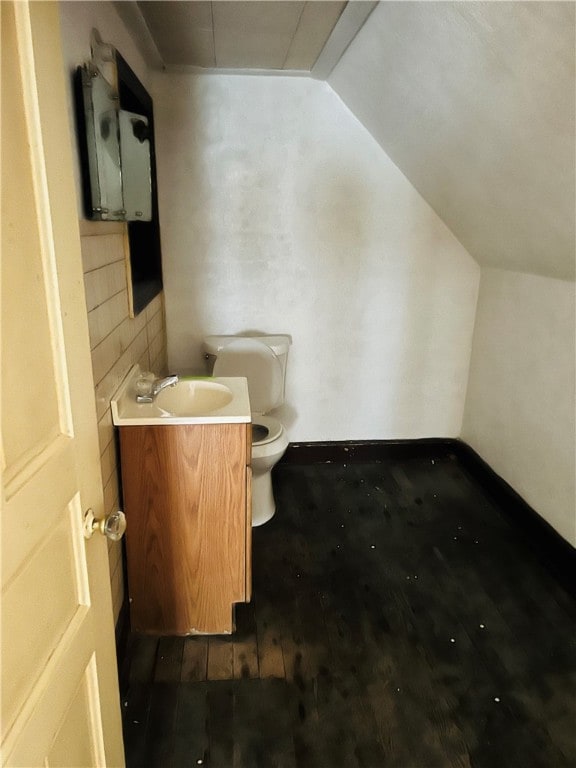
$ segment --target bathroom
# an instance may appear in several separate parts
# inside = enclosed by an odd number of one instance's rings
[[[65,2],[60,5],[63,56],[68,73],[89,57],[92,28],[123,54],[154,100],[164,289],[137,318],[129,318],[122,224],[81,221],[80,228],[97,413],[105,512],[117,509],[120,500],[114,432],[108,407],[110,396],[130,366],[138,361],[151,369],[204,374],[203,337],[223,333],[287,333],[291,335],[285,402],[279,414],[292,443],[461,437],[567,541],[576,544],[574,513],[574,330],[573,217],[569,190],[573,155],[569,89],[574,4],[516,3],[504,11],[422,3],[380,3],[327,79],[162,72],[146,62],[120,11],[113,2]],[[485,55],[480,33],[470,46],[467,66],[455,72],[439,36],[437,50],[404,44],[405,27],[458,31],[461,20],[489,29],[502,48]],[[120,617],[124,594],[121,546],[108,544],[115,621]],[[509,69],[496,69],[493,62],[512,46]],[[396,78],[385,79],[392,65],[380,49],[394,57]],[[400,85],[411,88],[413,102],[403,102]],[[532,68],[519,66],[528,50]],[[548,58],[550,40],[554,40],[554,65]],[[546,119],[553,109],[561,129]],[[517,25],[526,30],[520,41],[514,31]],[[426,57],[442,62],[435,71]]]
[[[287,399],[279,414],[291,441],[376,440],[461,436],[565,537],[574,544],[573,483],[569,465],[550,467],[549,452],[569,455],[574,426],[570,406],[573,335],[564,321],[573,314],[572,255],[558,232],[555,263],[547,252],[540,265],[518,232],[513,254],[492,240],[491,225],[470,224],[482,268],[357,119],[364,116],[380,139],[372,102],[378,96],[356,80],[389,12],[383,3],[326,83],[313,78],[162,73],[147,65],[113,3],[67,2],[60,6],[64,55],[69,71],[90,56],[90,31],[97,27],[103,40],[116,46],[151,93],[154,103],[168,350],[164,347],[160,297],[133,321],[119,309],[123,254],[121,224],[85,223],[83,242],[89,315],[96,327],[92,342],[108,510],[119,503],[107,401],[120,375],[143,356],[151,368],[204,373],[203,336],[224,333],[289,333],[292,337],[286,385]],[[436,150],[430,142],[412,162],[433,162],[436,175],[453,156],[451,175],[454,191],[460,177],[469,177],[463,191],[472,206],[479,202],[482,165],[475,164],[476,177],[470,177],[464,143],[489,147],[497,143],[499,126],[485,111],[475,115],[477,134],[466,122],[457,80],[445,108],[454,125]],[[544,124],[532,128],[539,141],[537,163],[557,166],[566,144],[550,145]],[[448,190],[435,189],[432,177],[417,176],[455,221],[464,215]],[[118,548],[111,565],[117,612],[123,590]],[[559,189],[540,214],[543,220],[561,204]],[[525,447],[526,429],[542,434],[537,449]],[[405,53],[406,76],[417,79],[421,70]],[[509,191],[503,177],[494,204],[505,201]],[[487,73],[471,55],[471,78]],[[423,26],[440,17],[433,11],[414,21]],[[510,302],[522,313],[514,322],[507,315]],[[550,34],[562,20],[549,13]],[[504,44],[510,18],[497,30]],[[520,116],[512,127],[523,142]],[[509,72],[507,97],[517,85]],[[509,110],[531,107],[529,99]],[[534,23],[524,9],[522,23]],[[110,297],[99,286],[108,280]],[[419,137],[412,126],[411,146]],[[522,212],[522,228],[531,214]],[[545,92],[550,103],[559,96]],[[559,397],[547,397],[552,387]]]

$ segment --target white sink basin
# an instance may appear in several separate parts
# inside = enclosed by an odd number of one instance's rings
[[[165,388],[156,396],[155,403],[159,408],[175,415],[186,416],[200,416],[222,408],[230,403],[234,396],[230,388],[226,385],[217,381],[207,380],[184,379],[179,381],[176,385]]]
[[[143,373],[137,364],[130,371],[111,400],[112,415],[114,424],[119,425],[203,424],[220,423],[249,423],[251,419],[250,406],[246,379],[239,377],[224,377],[204,378],[182,377],[176,385],[161,390],[152,403],[139,403],[136,399],[138,393],[137,383]]]

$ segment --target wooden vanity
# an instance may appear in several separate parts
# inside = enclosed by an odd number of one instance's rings
[[[120,438],[124,509],[127,520],[126,540],[131,623],[133,631],[162,635],[221,634],[234,632],[234,603],[250,601],[251,592],[251,425],[246,423],[150,425],[120,426]]]

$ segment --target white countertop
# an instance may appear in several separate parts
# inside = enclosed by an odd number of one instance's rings
[[[136,364],[129,372],[111,400],[111,410],[114,424],[120,426],[142,426],[212,424],[233,423],[251,423],[251,414],[247,383],[244,377],[196,377],[184,376],[180,378],[180,382],[190,384],[189,391],[194,392],[194,383],[198,382],[200,390],[204,382],[207,386],[203,389],[209,389],[210,383],[221,385],[229,390],[232,396],[231,401],[221,407],[190,415],[164,409],[157,403],[162,399],[160,394],[153,403],[137,403],[136,398],[137,393],[136,384],[142,374],[140,367]]]

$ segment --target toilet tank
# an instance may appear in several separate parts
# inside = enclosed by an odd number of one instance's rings
[[[288,351],[291,344],[291,336],[286,334],[279,334],[275,335],[257,335],[253,336],[231,335],[211,335],[204,338],[204,347],[205,357],[208,362],[209,368],[211,373],[218,352],[231,342],[239,339],[248,338],[252,340],[258,341],[270,347],[277,357],[281,365],[283,386],[282,389],[282,402],[284,401],[286,368],[287,363]]]

